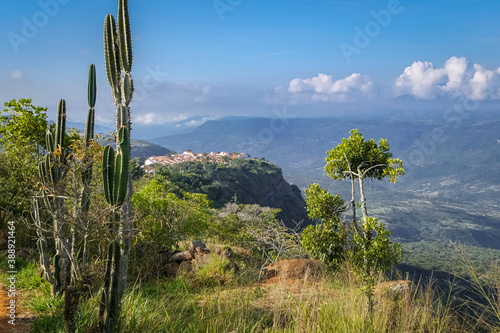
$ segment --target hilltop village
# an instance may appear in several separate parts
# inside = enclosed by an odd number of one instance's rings
[[[215,152],[205,153],[193,153],[190,149],[180,154],[174,154],[166,156],[154,156],[150,157],[146,160],[144,164],[144,168],[148,171],[153,171],[153,165],[171,165],[194,161],[200,162],[204,162],[221,163],[229,164],[231,160],[236,159],[249,159],[250,157],[248,154],[244,153]]]

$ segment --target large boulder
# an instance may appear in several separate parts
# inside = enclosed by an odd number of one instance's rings
[[[300,279],[318,276],[322,269],[322,264],[319,260],[307,259],[290,259],[288,260],[282,260],[269,265],[265,269],[265,274],[267,278],[270,278],[278,276],[283,278]]]

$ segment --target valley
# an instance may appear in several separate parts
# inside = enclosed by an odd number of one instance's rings
[[[369,212],[387,224],[396,239],[404,243],[421,241],[440,242],[457,242],[480,247],[500,249],[500,211],[498,207],[500,196],[500,146],[498,142],[500,122],[488,113],[476,113],[458,125],[431,115],[428,120],[420,120],[413,117],[398,119],[387,117],[368,119],[327,118],[317,119],[287,119],[270,135],[272,119],[260,118],[231,118],[207,122],[190,133],[162,137],[152,140],[156,144],[178,151],[189,149],[197,151],[236,151],[248,153],[253,157],[262,157],[282,168],[285,179],[304,191],[309,183],[318,183],[334,194],[339,194],[347,199],[350,195],[350,184],[346,182],[336,182],[326,176],[323,170],[325,163],[326,151],[335,147],[343,138],[348,136],[350,129],[357,128],[367,138],[387,138],[394,156],[403,159],[406,175],[395,184],[374,182],[368,184],[367,197]]]

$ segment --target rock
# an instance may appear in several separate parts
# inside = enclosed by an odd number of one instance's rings
[[[179,252],[175,253],[170,257],[169,262],[176,262],[191,261],[193,258],[191,252],[187,251],[182,251],[184,252]]]
[[[229,259],[233,257],[234,253],[230,248],[225,249],[215,248],[214,250],[215,254],[222,258],[227,259],[225,258]]]
[[[319,260],[307,259],[291,259],[289,260],[285,260],[279,261],[270,265],[266,267],[265,274],[267,278],[271,278],[277,276],[288,278],[298,279],[302,279],[307,277],[316,276],[321,272],[322,266],[321,262]]]
[[[398,298],[402,296],[406,293],[414,290],[414,286],[412,280],[397,280],[395,281],[388,281],[377,284],[374,288],[374,295],[377,297],[388,296]]]
[[[191,273],[193,270],[192,265],[190,262],[184,261],[180,263],[178,270],[178,274],[189,273]]]
[[[209,251],[204,243],[200,241],[191,241],[189,245],[188,251],[194,256],[194,255],[199,254],[199,255],[208,253],[211,251]]]
[[[166,276],[176,276],[179,270],[179,268],[180,264],[177,262],[172,262],[170,263],[166,263],[168,264],[164,265],[164,272]]]
[[[197,255],[193,261],[193,265],[197,267],[200,267],[205,265],[211,258],[211,254],[210,253],[207,253],[203,254]]]

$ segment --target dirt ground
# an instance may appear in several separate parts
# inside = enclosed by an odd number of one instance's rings
[[[35,318],[32,313],[30,313],[28,309],[20,305],[24,296],[16,291],[16,298],[15,296],[16,304],[16,317],[14,321],[15,325],[10,324],[8,321],[12,319],[8,317],[9,309],[7,309],[11,298],[8,297],[8,293],[7,289],[4,285],[0,285],[0,332],[5,333],[29,333],[30,331],[31,324]]]

